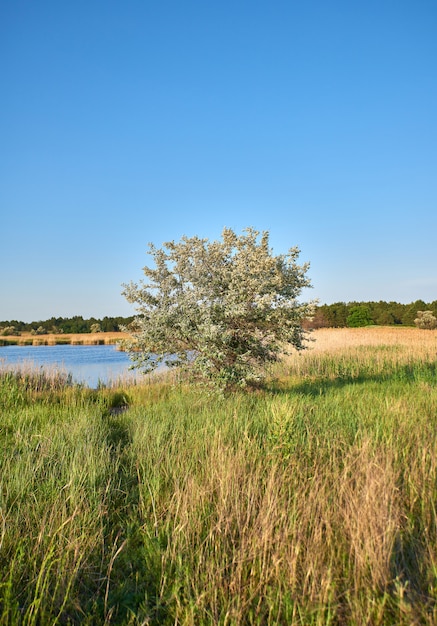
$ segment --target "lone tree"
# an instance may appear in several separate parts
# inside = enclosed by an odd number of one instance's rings
[[[425,329],[432,330],[437,328],[437,318],[434,316],[432,311],[426,310],[428,311],[417,311],[417,317],[414,321],[416,326],[421,329]]]
[[[195,237],[183,237],[179,243],[167,242],[159,249],[149,243],[148,250],[154,261],[154,266],[143,269],[147,282],[124,284],[123,294],[135,307],[138,314],[127,329],[131,336],[124,344],[133,361],[133,365],[148,374],[162,364],[187,370],[198,380],[206,381],[223,390],[257,384],[265,377],[266,364],[280,360],[290,347],[300,350],[305,347],[306,332],[302,327],[302,321],[313,313],[313,303],[299,303],[298,298],[303,288],[312,286],[306,275],[309,264],[298,265],[299,248],[290,248],[287,254],[274,256],[269,245],[269,233],[246,228],[240,236],[226,227],[219,242]]]

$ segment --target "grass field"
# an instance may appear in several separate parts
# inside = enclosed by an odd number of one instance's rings
[[[4,372],[0,377],[0,624],[165,624],[404,625],[437,623],[437,333],[415,329],[371,328],[316,331],[310,351],[288,358],[264,391],[219,398],[183,386],[172,388],[164,381],[115,389],[88,390],[66,386],[61,375]]]

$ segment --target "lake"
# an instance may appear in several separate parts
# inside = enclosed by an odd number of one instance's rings
[[[129,370],[131,361],[127,353],[117,350],[115,345],[84,346],[76,345],[32,346],[19,346],[14,345],[0,347],[0,366],[16,366],[24,365],[39,368],[56,368],[71,373],[75,382],[82,383],[92,388],[96,388],[99,383],[107,384],[121,377],[135,379],[142,375],[138,372]]]

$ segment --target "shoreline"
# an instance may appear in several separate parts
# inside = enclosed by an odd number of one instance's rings
[[[126,333],[120,332],[101,332],[97,333],[82,333],[60,334],[33,335],[29,333],[24,333],[20,335],[0,336],[0,347],[15,346],[44,346],[67,345],[85,345],[89,346],[98,345],[114,345],[130,336]]]

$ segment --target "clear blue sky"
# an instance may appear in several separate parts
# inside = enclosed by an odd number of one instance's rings
[[[0,320],[36,321],[55,316],[101,317],[133,314],[133,310],[121,295],[121,283],[140,279],[147,258],[145,245],[196,234],[215,240],[226,225],[239,231],[246,226],[269,230],[275,254],[298,244],[302,262],[311,261],[310,277],[315,288],[303,295],[326,303],[357,300],[433,301],[437,297],[437,6],[434,0],[303,1],[78,0],[74,2],[17,0],[0,0],[0,56],[1,78],[0,121]]]

